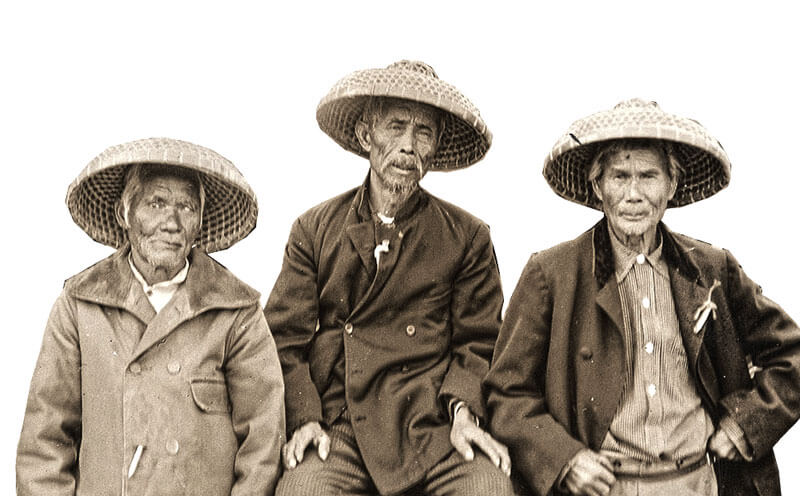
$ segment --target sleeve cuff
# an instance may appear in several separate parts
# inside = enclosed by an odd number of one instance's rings
[[[752,449],[746,438],[745,433],[732,417],[728,416],[724,416],[720,422],[719,426],[730,439],[743,459],[749,462],[753,461],[754,457]]]
[[[476,425],[480,427],[480,423],[478,417],[473,414],[465,401],[455,398],[451,398],[448,403],[448,411],[450,415],[450,419],[451,425],[454,420],[456,415],[461,408],[467,408],[471,415]]]

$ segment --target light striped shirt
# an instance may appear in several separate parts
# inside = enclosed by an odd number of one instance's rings
[[[611,239],[623,317],[626,348],[627,375],[622,399],[601,447],[603,451],[644,461],[653,460],[673,460],[705,452],[707,441],[714,431],[713,422],[703,407],[688,369],[687,358],[680,333],[671,290],[668,268],[661,255],[662,244],[648,255],[630,251],[611,232]]]

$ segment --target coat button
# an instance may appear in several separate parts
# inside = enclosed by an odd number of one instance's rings
[[[587,347],[581,347],[579,351],[580,356],[585,360],[588,360],[592,358],[593,354],[591,350]]]
[[[173,375],[175,375],[179,373],[181,369],[180,363],[176,362],[170,362],[167,367],[168,372]]]
[[[348,322],[347,322],[344,327],[345,331],[348,335],[351,335],[353,331],[353,327],[352,323]]]
[[[404,372],[408,372],[409,368],[410,367],[406,364],[403,364],[401,367],[401,371]]]
[[[137,362],[135,362],[131,364],[129,368],[130,370],[133,374],[137,374],[141,373],[142,368],[140,364]]]
[[[178,441],[174,439],[167,441],[166,445],[165,446],[167,452],[172,455],[176,455],[179,451],[180,447]]]
[[[409,336],[413,336],[416,334],[416,330],[414,325],[408,325],[406,328],[406,334]]]

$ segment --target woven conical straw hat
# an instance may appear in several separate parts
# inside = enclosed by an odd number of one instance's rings
[[[720,143],[709,134],[705,128],[696,121],[664,112],[655,102],[649,102],[639,99],[631,99],[620,103],[610,110],[597,113],[574,122],[563,136],[558,140],[545,161],[543,175],[555,193],[568,200],[600,210],[603,206],[594,193],[588,178],[589,168],[605,141],[623,138],[649,138],[666,140],[672,142],[675,155],[683,170],[676,192],[668,207],[678,207],[690,204],[712,196],[727,186],[730,180],[730,162]]]
[[[372,69],[355,72],[340,80],[320,102],[317,109],[317,120],[321,129],[344,148],[363,157],[368,157],[355,136],[355,125],[361,116],[365,105],[370,97],[394,97],[428,104],[445,112],[444,131],[439,141],[439,146],[430,166],[430,170],[452,170],[467,167],[482,159],[490,147],[492,136],[476,107],[453,86],[439,79],[432,67],[422,62],[410,61],[400,61],[382,69]]]
[[[205,192],[205,200],[201,229],[195,245],[208,252],[220,251],[231,246],[249,234],[256,226],[258,208],[255,194],[242,175],[231,162],[214,151],[188,142],[165,138],[149,138],[109,147],[89,163],[68,188],[66,202],[73,219],[93,240],[117,249],[126,242],[126,235],[115,219],[115,209],[124,188],[124,177],[128,166],[139,163],[178,166],[199,172]]]

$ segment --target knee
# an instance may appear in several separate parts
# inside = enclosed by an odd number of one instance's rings
[[[316,496],[329,494],[329,489],[324,482],[324,478],[319,476],[314,470],[310,470],[301,463],[298,467],[284,471],[276,487],[275,496]]]
[[[483,496],[487,495],[506,496],[514,496],[516,493],[512,480],[487,460],[488,463],[476,464],[471,469],[462,484],[463,488],[461,494],[472,496]]]

